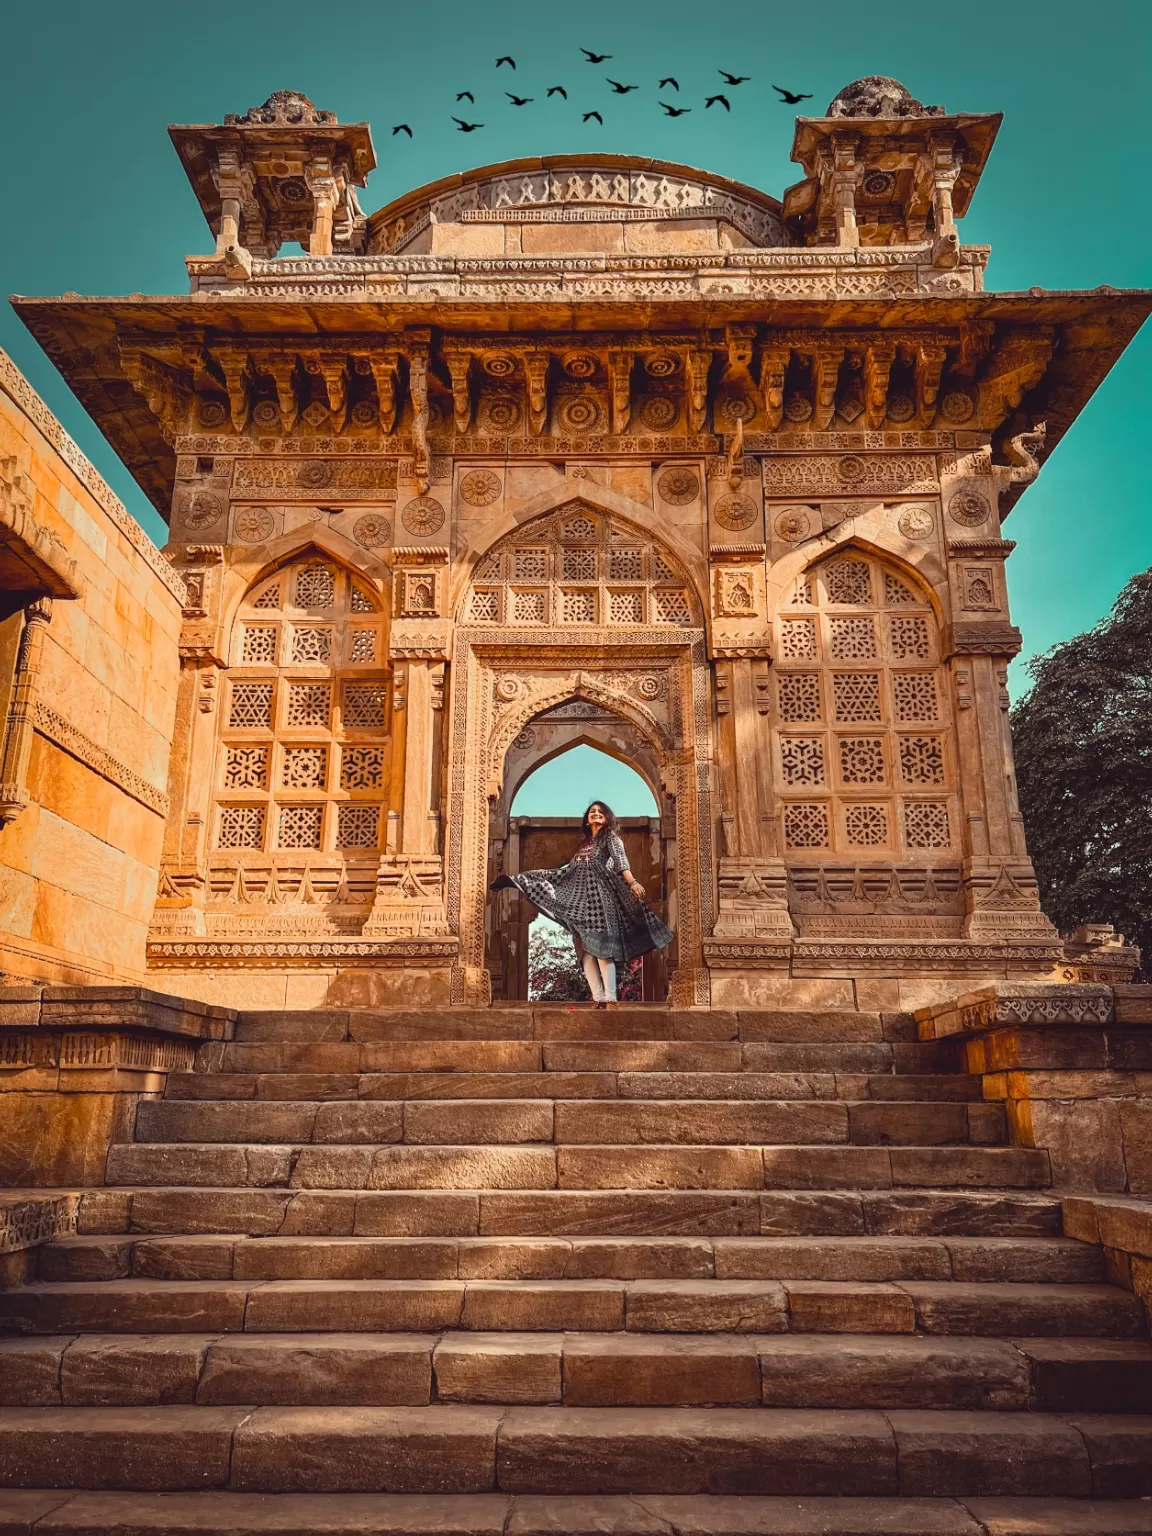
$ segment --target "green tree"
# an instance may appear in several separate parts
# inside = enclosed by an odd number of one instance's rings
[[[1059,645],[1029,664],[1033,686],[1012,712],[1018,790],[1030,852],[1036,868],[1045,911],[1064,932],[1087,921],[1108,921],[1143,951],[1143,974],[1152,974],[1152,570],[1133,577],[1121,593],[1109,617],[1093,629]]]

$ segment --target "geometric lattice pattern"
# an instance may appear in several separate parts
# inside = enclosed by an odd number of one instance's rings
[[[781,738],[780,744],[783,782],[787,785],[823,786],[826,781],[823,737],[795,737],[787,736]]]
[[[352,803],[338,805],[337,848],[377,848],[379,840],[380,806],[370,805]]]
[[[927,619],[921,615],[902,614],[890,616],[888,620],[890,655],[896,661],[927,661],[932,657]]]
[[[880,805],[866,804],[849,804],[845,810],[845,833],[847,842],[853,846],[880,846],[888,842],[888,826],[886,808]]]
[[[277,836],[277,846],[282,849],[320,849],[323,812],[323,804],[285,805],[280,807]]]
[[[327,663],[331,658],[332,652],[333,632],[331,628],[310,627],[306,628],[295,628],[293,632],[291,658],[293,663]]]
[[[261,849],[263,842],[265,807],[261,804],[249,805],[226,805],[219,808],[217,847],[221,849]]]
[[[281,784],[285,787],[301,789],[323,789],[325,785],[327,761],[327,747],[284,747],[281,770]]]
[[[373,664],[376,660],[376,631],[372,629],[355,629],[351,631],[349,653],[349,661],[358,664]]]
[[[368,790],[382,788],[384,784],[385,749],[380,747],[345,746],[341,755],[341,770],[340,787],[344,790]]]
[[[871,606],[872,592],[869,567],[866,561],[848,557],[833,560],[825,565],[822,570],[829,602],[838,605]]]
[[[837,660],[874,660],[877,656],[875,631],[872,617],[850,618],[833,617],[829,620],[830,638],[830,657]]]
[[[383,728],[386,722],[387,686],[383,684],[349,684],[345,685],[343,701],[343,723],[346,728],[362,729]]]
[[[791,803],[784,806],[784,834],[786,846],[790,848],[822,848],[829,846],[829,820],[828,807],[822,803]]]
[[[279,630],[274,626],[245,626],[241,659],[245,663],[266,663],[275,664],[277,657],[277,641]]]
[[[331,685],[326,683],[302,682],[289,684],[288,702],[286,716],[287,725],[295,727],[317,727],[328,728],[331,704]]]
[[[335,602],[335,573],[330,567],[320,565],[302,567],[296,574],[295,598],[296,606],[301,608],[324,609],[333,607]]]
[[[702,622],[685,573],[675,567],[674,560],[648,543],[640,544],[638,530],[594,509],[570,509],[546,515],[508,535],[485,553],[473,571],[474,584],[465,596],[460,618],[468,624],[491,625],[504,623],[544,627],[550,624],[586,627],[617,624],[693,626]],[[623,591],[609,583],[634,582],[636,587]]]
[[[797,870],[814,862],[803,850],[832,849],[850,860],[869,850],[882,859],[951,848],[958,812],[949,797],[948,697],[939,663],[938,626],[930,600],[911,574],[897,574],[881,560],[851,548],[809,567],[786,591],[774,620],[776,638],[774,675],[776,775],[786,850],[794,851]],[[796,612],[798,599],[810,612]]]
[[[935,802],[906,802],[904,808],[905,842],[909,849],[947,848],[950,844],[950,828],[947,804]]]
[[[840,775],[841,782],[846,785],[859,785],[880,784],[885,781],[884,743],[881,737],[841,737],[838,742]]]
[[[942,738],[934,736],[901,736],[899,741],[900,776],[903,783],[910,785],[935,785],[944,783],[944,763]]]
[[[900,722],[936,721],[937,716],[937,694],[935,674],[928,672],[898,673],[893,675],[892,684],[894,718]]]
[[[385,735],[389,689],[386,645],[387,613],[342,565],[313,557],[260,581],[241,605],[231,640],[236,661],[230,670],[219,726],[222,737],[216,793],[214,847],[220,850],[267,849],[273,854],[308,849],[358,860],[362,850],[377,849],[382,793],[387,788]],[[344,731],[373,734],[349,743]]]
[[[838,722],[877,722],[881,721],[880,678],[878,672],[838,672],[832,674],[834,719]]]
[[[789,618],[781,622],[780,658],[784,660],[803,660],[814,661],[817,657],[816,621],[812,618]]]
[[[270,682],[233,682],[231,690],[228,725],[235,728],[269,728],[271,724],[271,710],[274,685]]]
[[[222,779],[222,787],[229,790],[242,789],[263,789],[267,787],[269,752],[268,746],[228,746],[225,752],[225,762]]]
[[[821,693],[819,675],[812,673],[795,673],[780,671],[776,675],[779,714],[782,723],[800,723],[815,722],[821,720]]]

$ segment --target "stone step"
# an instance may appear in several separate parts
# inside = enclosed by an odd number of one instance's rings
[[[798,1498],[709,1495],[648,1495],[640,1502],[626,1495],[545,1496],[493,1493],[472,1495],[171,1493],[75,1492],[64,1490],[0,1490],[0,1529],[10,1536],[58,1536],[244,1536],[500,1536],[669,1536],[670,1531],[689,1536],[1151,1536],[1152,1506],[1147,1501],[1056,1498]]]
[[[642,1071],[590,1070],[567,1071],[548,1067],[531,1071],[405,1071],[366,1073],[236,1073],[190,1072],[168,1074],[165,1095],[167,1101],[320,1101],[539,1098],[545,1099],[844,1100],[981,1102],[981,1079],[972,1076],[869,1074],[853,1072],[762,1072],[741,1066],[738,1055],[733,1070],[706,1068]]]
[[[303,1145],[204,1143],[117,1144],[109,1150],[106,1176],[108,1185],[168,1185],[345,1190],[629,1190],[633,1189],[726,1190],[924,1187],[1041,1188],[1051,1183],[1048,1155],[1044,1150],[1009,1146],[866,1147],[793,1144],[768,1146],[626,1144],[554,1145]]]
[[[519,1061],[529,1063],[549,1049],[559,1070],[611,1070],[609,1066],[562,1067],[563,1061],[640,1062],[653,1059],[652,1047],[665,1045],[726,1047],[730,1061],[742,1047],[761,1046],[750,1058],[762,1062],[761,1070],[857,1070],[849,1061],[873,1063],[863,1070],[884,1070],[886,1065],[923,1063],[922,1071],[950,1070],[960,1065],[956,1049],[918,1042],[905,1025],[886,1027],[882,1016],[859,1014],[828,1015],[835,1023],[817,1028],[801,1021],[819,1016],[776,1015],[751,1017],[729,1027],[714,1012],[694,1012],[642,1028],[623,1012],[573,1010],[531,1029],[507,1030],[495,1025],[486,1033],[454,1032],[450,1022],[431,1018],[427,1030],[395,1029],[365,1040],[307,1038],[280,1040],[240,1038],[227,1042],[209,1042],[199,1047],[196,1066],[201,1070],[259,1073],[284,1071],[338,1073],[401,1070],[436,1070],[439,1060],[477,1063],[473,1070],[493,1070],[480,1063]],[[783,1063],[807,1059],[809,1065],[794,1067]],[[614,1070],[641,1070],[639,1066],[617,1066]],[[422,1060],[427,1066],[401,1065]],[[948,1066],[927,1065],[947,1059]]]
[[[227,1232],[258,1236],[548,1236],[596,1238],[634,1236],[890,1236],[1057,1237],[1063,1229],[1060,1198],[1048,1193],[983,1189],[868,1189],[681,1191],[642,1189],[623,1191],[298,1190],[244,1187],[159,1187],[90,1190],[82,1199],[84,1231],[185,1235]]]
[[[0,1340],[0,1406],[160,1406],[170,1404],[305,1406],[426,1406],[433,1402],[582,1406],[765,1406],[779,1408],[841,1408],[1152,1412],[1152,1343],[1085,1338],[1013,1340],[855,1334],[754,1336],[737,1334],[447,1333],[152,1334],[47,1335]]]
[[[1003,1105],[996,1103],[742,1099],[560,1100],[510,1098],[341,1101],[190,1101],[144,1100],[138,1106],[135,1124],[136,1143],[263,1143],[469,1145],[548,1143],[560,1145],[655,1144],[701,1145],[785,1143],[838,1143],[915,1146],[1004,1142],[1007,1132]]]
[[[1146,1330],[1142,1304],[1130,1292],[1104,1285],[903,1280],[889,1282],[739,1279],[618,1279],[480,1280],[442,1279],[168,1281],[134,1278],[94,1282],[45,1282],[0,1292],[0,1330],[18,1333],[276,1332],[421,1331],[455,1328],[484,1331],[714,1332],[923,1333],[950,1335],[1136,1337]]]
[[[235,1038],[238,1042],[309,1043],[366,1042],[420,1039],[495,1040],[664,1039],[705,1040],[748,1039],[790,1041],[915,1040],[915,1024],[912,1014],[829,1010],[805,1011],[771,1010],[680,1009],[663,1006],[624,1004],[607,1014],[587,1004],[480,1008],[443,1007],[415,1010],[243,1010],[236,1017]]]
[[[159,1491],[474,1493],[499,1490],[544,1495],[631,1493],[884,1497],[1008,1497],[1139,1498],[1152,1494],[1152,1419],[1114,1415],[979,1412],[975,1411],[496,1407],[437,1404],[429,1407],[359,1408],[169,1406],[137,1408],[62,1407],[0,1409],[0,1487]]]
[[[228,1235],[149,1237],[126,1234],[62,1238],[39,1249],[38,1279],[51,1282],[110,1280],[135,1276],[160,1280],[262,1279],[602,1279],[791,1279],[884,1281],[902,1279],[1069,1283],[1097,1283],[1106,1280],[1103,1253],[1097,1246],[1065,1238],[767,1237],[722,1238],[394,1237],[252,1237]]]

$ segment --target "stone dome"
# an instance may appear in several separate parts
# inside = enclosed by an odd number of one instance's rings
[[[832,118],[900,118],[945,115],[945,108],[939,105],[927,106],[919,101],[898,81],[890,77],[868,75],[845,86],[830,103],[825,116]]]

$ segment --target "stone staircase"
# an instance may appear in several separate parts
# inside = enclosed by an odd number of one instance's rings
[[[517,1007],[484,1011],[242,1013],[233,1041],[201,1045],[194,1072],[169,1074],[165,1099],[140,1103],[133,1142],[112,1148],[105,1189],[85,1195],[82,1234],[41,1248],[36,1282],[0,1293],[0,1535],[432,1536],[674,1536],[1117,1536],[1152,1532],[1152,1353],[1139,1300],[1107,1282],[1102,1249],[1064,1237],[1045,1152],[1009,1145],[1001,1105],[984,1102],[953,1041],[918,1042],[908,1015]]]

